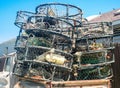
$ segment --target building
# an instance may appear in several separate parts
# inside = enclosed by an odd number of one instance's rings
[[[115,9],[111,11],[97,15],[92,16],[88,17],[89,19],[87,20],[91,23],[96,22],[112,22],[114,33],[115,34],[116,34],[120,33],[120,7],[119,9]]]

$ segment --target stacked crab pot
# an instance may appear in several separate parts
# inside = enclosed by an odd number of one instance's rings
[[[17,14],[15,24],[17,26],[20,28],[20,31],[16,41],[15,48],[17,51],[17,58],[15,64],[14,74],[20,78],[28,79],[32,80],[57,81],[77,80],[100,79],[106,78],[112,76],[112,70],[111,65],[114,61],[114,56],[113,51],[114,47],[112,43],[112,29],[111,23],[106,22],[94,23],[87,23],[82,16],[82,10],[79,8],[75,6],[67,4],[55,3],[50,3],[48,4],[43,4],[36,7],[35,12],[22,11],[18,11]]]

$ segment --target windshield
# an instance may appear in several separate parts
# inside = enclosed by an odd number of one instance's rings
[[[6,59],[5,68],[4,66],[4,71],[10,71],[10,63],[11,57],[7,57]]]
[[[4,64],[5,62],[5,58],[0,58],[0,72],[3,71]]]

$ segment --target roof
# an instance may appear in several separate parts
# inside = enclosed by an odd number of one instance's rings
[[[109,12],[107,12],[97,16],[94,18],[88,21],[91,22],[111,22],[116,20],[120,20],[120,8],[118,9],[116,9]]]
[[[92,21],[90,20],[94,19],[100,15],[93,15],[86,18],[88,21]]]

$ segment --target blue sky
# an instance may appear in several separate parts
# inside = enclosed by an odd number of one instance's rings
[[[5,41],[9,40],[16,37],[18,35],[19,29],[19,28],[14,25],[14,23],[16,16],[16,12],[20,10],[25,11],[30,11],[35,12],[35,7],[39,5],[44,3],[55,2],[65,3],[75,5],[82,9],[83,13],[83,17],[87,17],[92,15],[96,15],[100,13],[99,12],[103,13],[113,10],[113,8],[115,9],[120,8],[120,3],[119,5],[120,1],[118,0],[0,0],[0,43],[4,42]]]

